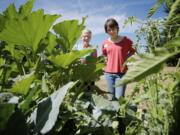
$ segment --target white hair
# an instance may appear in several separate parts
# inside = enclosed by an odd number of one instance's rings
[[[91,30],[87,29],[85,29],[82,31],[82,35],[87,34],[85,33],[89,33],[92,34]]]

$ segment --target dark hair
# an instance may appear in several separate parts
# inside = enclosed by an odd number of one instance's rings
[[[119,32],[119,26],[116,20],[112,18],[111,18],[107,20],[106,21],[104,27],[106,33],[107,33],[107,29],[108,27],[111,28],[117,28]]]

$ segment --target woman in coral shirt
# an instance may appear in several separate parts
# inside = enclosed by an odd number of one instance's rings
[[[121,79],[126,72],[127,70],[127,66],[124,64],[127,59],[128,58],[135,53],[135,49],[133,48],[132,47],[132,41],[128,38],[127,37],[118,35],[119,30],[119,26],[116,20],[112,18],[111,18],[106,21],[104,26],[105,30],[105,31],[109,36],[109,38],[104,41],[102,47],[102,51],[103,55],[107,57],[106,65],[105,70],[105,75],[107,82],[109,95],[108,93],[108,99],[111,100],[115,100],[119,98],[120,96],[124,96],[125,92],[125,85],[115,87],[116,83]]]

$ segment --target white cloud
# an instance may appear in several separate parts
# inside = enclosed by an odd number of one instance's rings
[[[87,28],[91,29],[94,35],[105,33],[104,30],[104,25],[105,21],[109,18],[114,18],[118,21],[120,28],[120,32],[132,33],[133,32],[138,28],[137,24],[134,24],[125,28],[122,28],[123,24],[125,19],[127,19],[127,16],[125,12],[122,12],[119,16],[119,10],[122,10],[125,6],[124,4],[120,5],[122,6],[114,7],[118,5],[99,5],[99,8],[97,8],[97,4],[95,7],[93,3],[90,8],[87,8],[88,2],[84,2],[83,5],[80,0],[78,0],[76,3],[67,7],[61,2],[63,4],[56,4],[52,2],[50,3],[43,4],[43,7],[46,13],[53,14],[61,14],[62,16],[55,22],[63,21],[61,20],[77,19],[80,21],[83,19],[81,18],[88,15],[88,17],[86,21],[86,24]]]
[[[98,14],[96,15],[92,14],[91,16],[90,14],[86,20],[86,26],[87,28],[92,30],[93,34],[93,35],[100,34],[104,33],[104,25],[105,21],[109,18],[114,18],[118,21],[120,28],[120,32],[132,33],[133,32],[138,28],[137,24],[133,24],[132,26],[129,25],[128,27],[124,28],[122,28],[124,21],[128,17],[124,14],[120,15],[109,15],[107,16],[103,14]],[[53,14],[62,14],[62,18],[61,16],[57,21],[58,22],[64,20],[74,19],[78,19],[80,21],[83,19],[81,18],[87,15],[87,14],[76,11],[65,11],[61,9],[58,10],[50,9],[45,11],[48,13]],[[93,12],[100,12],[99,9],[96,11],[94,10]],[[104,8],[103,10],[105,10]]]

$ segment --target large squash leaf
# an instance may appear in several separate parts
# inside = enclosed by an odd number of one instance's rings
[[[47,35],[46,39],[45,39],[47,43],[47,47],[46,48],[49,53],[51,53],[54,48],[55,48],[57,44],[57,40],[56,35],[52,34],[54,33],[49,32]]]
[[[176,52],[171,52],[166,49],[169,48],[171,45],[171,48],[179,46],[180,42],[180,38],[179,38],[172,40],[165,44],[166,48],[165,47],[155,51],[155,55],[151,54],[145,54],[140,57],[134,64],[134,66],[130,67],[130,68],[126,74],[121,80],[119,83],[120,84],[124,83],[125,84],[135,81],[137,82],[138,81],[151,74],[158,72],[161,68],[163,64],[167,59],[176,55],[180,53],[180,49],[175,51]]]
[[[35,1],[36,0],[28,0],[27,3],[26,3],[20,7],[19,11],[20,12],[16,11],[15,5],[14,4],[10,4],[7,9],[3,12],[3,15],[8,19],[12,19],[16,18],[16,19],[21,17],[22,18],[28,16],[30,13],[31,15],[32,7],[33,9],[33,5]]]
[[[57,65],[63,68],[68,68],[68,66],[78,59],[79,58],[80,58],[85,55],[94,51],[93,49],[85,49],[87,50],[76,51],[76,50],[69,52],[71,53],[61,54],[57,56],[50,56],[49,59],[51,61]]]
[[[53,23],[59,16],[57,15],[44,15],[43,10],[39,10],[35,12],[34,12],[28,16],[24,19],[12,19],[7,21],[4,29],[3,30],[0,34],[0,39],[9,43],[26,46],[30,47],[35,53],[36,51],[39,43],[41,39],[45,37],[50,28]]]
[[[19,10],[20,15],[23,17],[27,16],[31,13],[33,6],[33,2],[34,4],[35,0],[28,0],[28,2],[21,6]]]
[[[64,86],[60,88],[52,94],[51,95],[50,97],[45,98],[39,102],[38,107],[35,109],[30,118],[30,121],[34,122],[36,130],[37,131],[42,133],[43,134],[44,134],[50,131],[53,127],[57,119],[59,113],[59,109],[61,104],[62,103],[65,96],[69,88],[73,86],[74,83],[72,82],[70,82]]]
[[[32,82],[35,78],[34,73],[29,74],[24,76],[20,76],[17,78],[16,79],[15,83],[12,88],[12,92],[15,93],[25,95],[27,94],[29,89]]]
[[[15,4],[10,4],[7,9],[2,13],[4,14],[0,14],[0,32],[4,29],[5,25],[5,22],[9,19],[17,18],[18,16],[18,14],[14,5]]]
[[[19,10],[19,14],[18,11],[17,12],[14,4],[10,4],[6,10],[4,11],[2,15],[0,13],[0,31],[2,31],[3,27],[4,29],[5,23],[6,21],[10,19],[22,19],[28,15],[31,14],[32,8],[33,8],[33,4],[35,0],[28,0],[28,2],[21,6]]]
[[[103,70],[102,70],[104,66],[104,64],[102,63],[93,63],[89,64],[85,65],[87,64],[78,65],[77,67],[74,67],[72,73],[73,71],[73,78],[76,80],[80,79],[81,80],[87,81],[91,80],[95,80],[98,79],[99,76],[103,74]]]
[[[59,42],[65,52],[71,51],[73,47],[79,38],[81,34],[81,33],[85,26],[84,25],[85,18],[83,18],[83,20],[81,24],[78,24],[78,20],[67,20],[59,23],[54,26],[53,28],[56,33],[59,34],[60,38],[59,36]]]
[[[7,103],[0,103],[0,129],[1,131],[5,128],[7,124],[9,119],[15,111],[15,104]]]
[[[19,104],[19,108],[24,112],[25,112],[30,109],[30,105],[33,99],[33,96],[40,91],[38,90],[34,88],[35,89],[30,90],[30,92],[28,92],[28,94],[24,100]]]
[[[21,50],[15,48],[14,44],[9,44],[5,46],[5,50],[9,51],[11,53],[12,57],[16,59],[16,61],[21,63],[21,61],[22,61],[24,56],[24,52]],[[20,65],[19,64],[19,66],[20,66]]]
[[[6,18],[9,19],[17,18],[18,16],[18,12],[17,12],[14,4],[10,4],[8,7],[3,13]]]
[[[0,14],[0,33],[2,31],[5,25],[5,17],[4,16]]]

